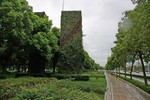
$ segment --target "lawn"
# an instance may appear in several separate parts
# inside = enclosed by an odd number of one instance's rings
[[[6,99],[13,100],[104,100],[104,95],[106,88],[106,81],[103,72],[86,72],[79,75],[89,75],[89,81],[72,81],[71,79],[67,79],[59,80],[55,78],[35,78],[31,77],[17,78],[11,78],[5,79],[0,81],[0,100],[8,100]]]

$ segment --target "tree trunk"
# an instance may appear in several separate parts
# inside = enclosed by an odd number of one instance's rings
[[[55,74],[56,66],[57,62],[58,64],[59,52],[56,52],[54,55],[53,59],[52,57],[53,67],[53,74]]]
[[[146,75],[145,68],[143,60],[142,54],[143,53],[139,52],[139,57],[141,61],[143,73],[145,85],[147,85],[147,80]]]
[[[28,73],[31,74],[35,73],[38,74],[44,74],[45,73],[45,69],[46,59],[42,56],[40,55],[38,51],[35,50],[34,52],[32,51],[29,56],[29,64]]]
[[[117,76],[117,68],[115,68],[115,73]]]
[[[126,64],[124,65],[125,71],[125,79],[126,77]]]
[[[119,67],[119,77],[120,75],[120,65]]]
[[[132,81],[132,75],[134,62],[133,60],[132,63],[130,73],[130,78]]]

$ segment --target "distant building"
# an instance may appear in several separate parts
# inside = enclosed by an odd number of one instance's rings
[[[41,18],[47,17],[48,19],[48,17],[45,12],[35,12],[35,14],[39,16]]]

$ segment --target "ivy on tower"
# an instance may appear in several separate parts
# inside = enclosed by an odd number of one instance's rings
[[[81,71],[82,71],[84,59],[83,53],[82,36],[82,18],[81,11],[62,11],[61,20],[61,29],[60,46],[60,51],[61,53],[59,59],[59,67],[58,71],[61,73],[77,73]]]

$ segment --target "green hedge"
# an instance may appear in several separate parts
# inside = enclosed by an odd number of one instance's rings
[[[76,79],[73,80],[78,81],[89,81],[89,76],[77,76],[73,77]]]
[[[30,77],[28,76],[33,77],[47,77],[46,74],[36,73],[29,74],[27,73],[16,73],[15,76],[15,78],[24,77]]]
[[[0,79],[6,79],[6,76],[4,75],[0,75]]]

